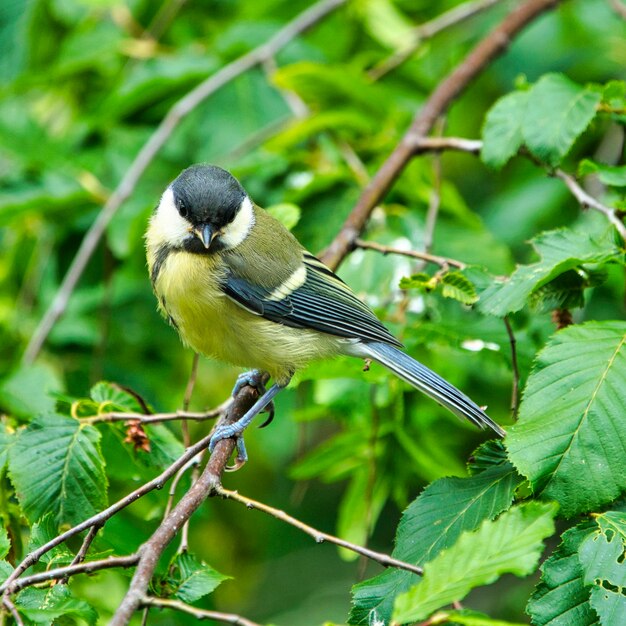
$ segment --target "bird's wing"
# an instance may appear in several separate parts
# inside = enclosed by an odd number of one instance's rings
[[[232,265],[222,284],[223,292],[238,304],[251,312],[274,322],[293,327],[311,329],[342,337],[358,339],[366,341],[379,341],[397,346],[402,346],[389,332],[366,305],[359,300],[345,283],[320,261],[308,252],[303,253],[303,266],[294,272],[287,281],[273,289],[251,283],[248,279],[241,276]]]

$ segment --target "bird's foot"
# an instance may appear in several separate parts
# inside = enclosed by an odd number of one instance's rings
[[[267,374],[256,369],[254,369],[239,375],[232,391],[232,396],[235,397],[243,387],[250,386],[256,389],[261,398],[266,392],[265,384],[269,377]],[[267,418],[258,428],[263,428],[270,424],[273,420],[275,415],[275,408],[273,402],[270,402],[264,410],[269,413]]]
[[[240,419],[231,424],[223,424],[217,426],[211,438],[209,445],[209,451],[212,452],[219,441],[232,437],[236,438],[237,452],[237,457],[234,465],[229,468],[231,471],[239,468],[247,461],[247,454],[242,434],[256,416],[272,403],[273,398],[286,386],[275,384],[270,387]]]

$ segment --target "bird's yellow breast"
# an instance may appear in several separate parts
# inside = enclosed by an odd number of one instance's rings
[[[184,251],[170,251],[160,263],[154,282],[154,289],[159,301],[159,309],[176,327],[183,342],[198,352],[237,365],[268,371],[276,382],[286,382],[293,373],[313,360],[333,356],[340,352],[346,340],[312,330],[293,328],[267,320],[244,309],[225,295],[219,287],[224,271],[218,256],[194,254]],[[148,262],[151,275],[158,260],[159,250],[148,242]]]

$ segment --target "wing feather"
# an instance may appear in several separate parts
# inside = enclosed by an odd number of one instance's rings
[[[232,266],[222,285],[225,294],[238,304],[251,312],[274,322],[293,327],[311,329],[337,336],[368,341],[380,341],[397,346],[401,346],[364,303],[360,301],[346,284],[319,260],[306,251],[302,257],[306,270],[306,279],[303,284],[280,300],[270,297],[276,290],[253,284],[247,279],[237,275],[236,270]]]

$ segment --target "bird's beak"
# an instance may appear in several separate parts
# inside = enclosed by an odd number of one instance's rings
[[[200,226],[194,229],[194,233],[202,242],[206,250],[208,250],[213,240],[217,234],[213,227],[209,224],[201,224]]]

